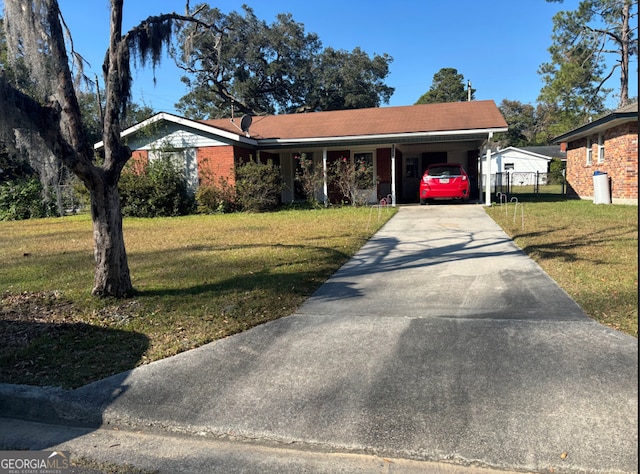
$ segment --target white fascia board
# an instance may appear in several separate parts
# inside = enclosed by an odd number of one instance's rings
[[[185,127],[211,134],[234,141],[254,146],[258,143],[256,140],[236,134],[199,122],[188,119],[164,112],[161,112],[121,132],[121,138],[124,138],[139,131],[152,124],[162,120],[178,124]],[[101,149],[104,145],[103,140],[94,145],[94,149]]]
[[[445,131],[419,132],[367,135],[337,136],[329,137],[300,138],[282,139],[269,139],[257,140],[261,146],[268,145],[313,144],[329,142],[335,143],[338,142],[348,142],[360,140],[372,140],[389,141],[405,139],[428,138],[437,137],[441,136],[446,137],[483,134],[502,132],[506,132],[509,128],[497,128],[493,129],[478,129]]]
[[[515,147],[507,147],[507,148],[499,150],[491,154],[493,159],[494,156],[501,155],[505,156],[509,151],[512,151],[535,158],[543,159],[547,161],[551,161],[552,157],[525,150]]]

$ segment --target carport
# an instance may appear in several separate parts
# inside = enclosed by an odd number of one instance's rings
[[[285,181],[293,184],[295,173],[292,157],[304,153],[326,172],[329,163],[337,158],[359,156],[364,153],[371,155],[378,181],[376,188],[371,190],[371,203],[391,194],[393,204],[418,202],[418,186],[422,175],[429,163],[452,162],[462,164],[469,175],[472,185],[472,200],[490,202],[490,179],[485,180],[484,200],[482,194],[482,174],[492,174],[490,169],[482,169],[482,153],[490,155],[490,145],[495,133],[508,131],[507,124],[493,101],[478,101],[341,111],[311,113],[299,115],[261,117],[254,119],[249,134],[258,140],[257,150],[261,159],[276,159],[282,168]],[[331,201],[330,191],[325,181],[323,196],[317,196],[320,201]],[[283,201],[294,200],[295,196],[285,195]],[[215,121],[215,126],[224,126],[225,122]]]

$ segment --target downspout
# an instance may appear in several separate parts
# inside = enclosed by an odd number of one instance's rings
[[[323,192],[324,204],[327,208],[329,204],[328,199],[328,183],[327,160],[327,148],[323,148],[323,153],[322,159],[323,165]]]
[[[392,205],[394,207],[396,207],[396,167],[395,163],[396,159],[396,149],[395,144],[392,144],[391,153],[391,183]]]
[[[485,206],[491,206],[491,141],[493,136],[493,132],[489,132],[487,141],[486,160],[486,170],[485,193]]]

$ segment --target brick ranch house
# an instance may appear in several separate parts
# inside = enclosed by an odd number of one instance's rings
[[[371,165],[378,179],[367,192],[371,203],[391,194],[393,204],[418,202],[418,185],[423,171],[428,164],[436,162],[453,162],[462,164],[470,175],[476,199],[481,198],[480,177],[482,172],[480,158],[482,151],[490,152],[490,143],[494,133],[507,131],[507,124],[493,100],[360,109],[297,114],[244,117],[240,119],[192,120],[167,113],[159,113],[121,133],[133,154],[134,165],[167,154],[184,163],[188,184],[193,192],[199,185],[217,182],[222,177],[231,184],[235,183],[234,166],[252,159],[263,163],[270,160],[280,167],[284,186],[280,200],[285,203],[305,199],[294,182],[301,153],[312,159],[314,165],[326,170],[332,161],[340,159],[364,160]],[[323,202],[335,199],[325,179],[324,188],[318,199]],[[100,150],[102,142],[94,147]]]
[[[596,120],[555,138],[554,143],[566,144],[567,158],[566,176],[569,194],[582,199],[594,199],[594,188],[593,177],[596,172],[608,174],[611,202],[615,204],[637,204],[638,200],[638,106],[637,102],[621,108]]]

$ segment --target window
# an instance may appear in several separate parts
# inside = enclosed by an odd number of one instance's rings
[[[586,164],[588,165],[592,165],[593,161],[593,156],[592,158],[593,153],[592,146],[592,142],[591,137],[587,138],[586,147]]]
[[[417,178],[418,176],[418,158],[407,158],[406,163],[406,177],[409,178]]]
[[[604,163],[605,155],[605,154],[604,134],[600,133],[598,136],[598,148],[597,159],[598,163]]]
[[[514,171],[515,167],[514,163],[505,163],[504,166],[504,170],[505,172]]]

